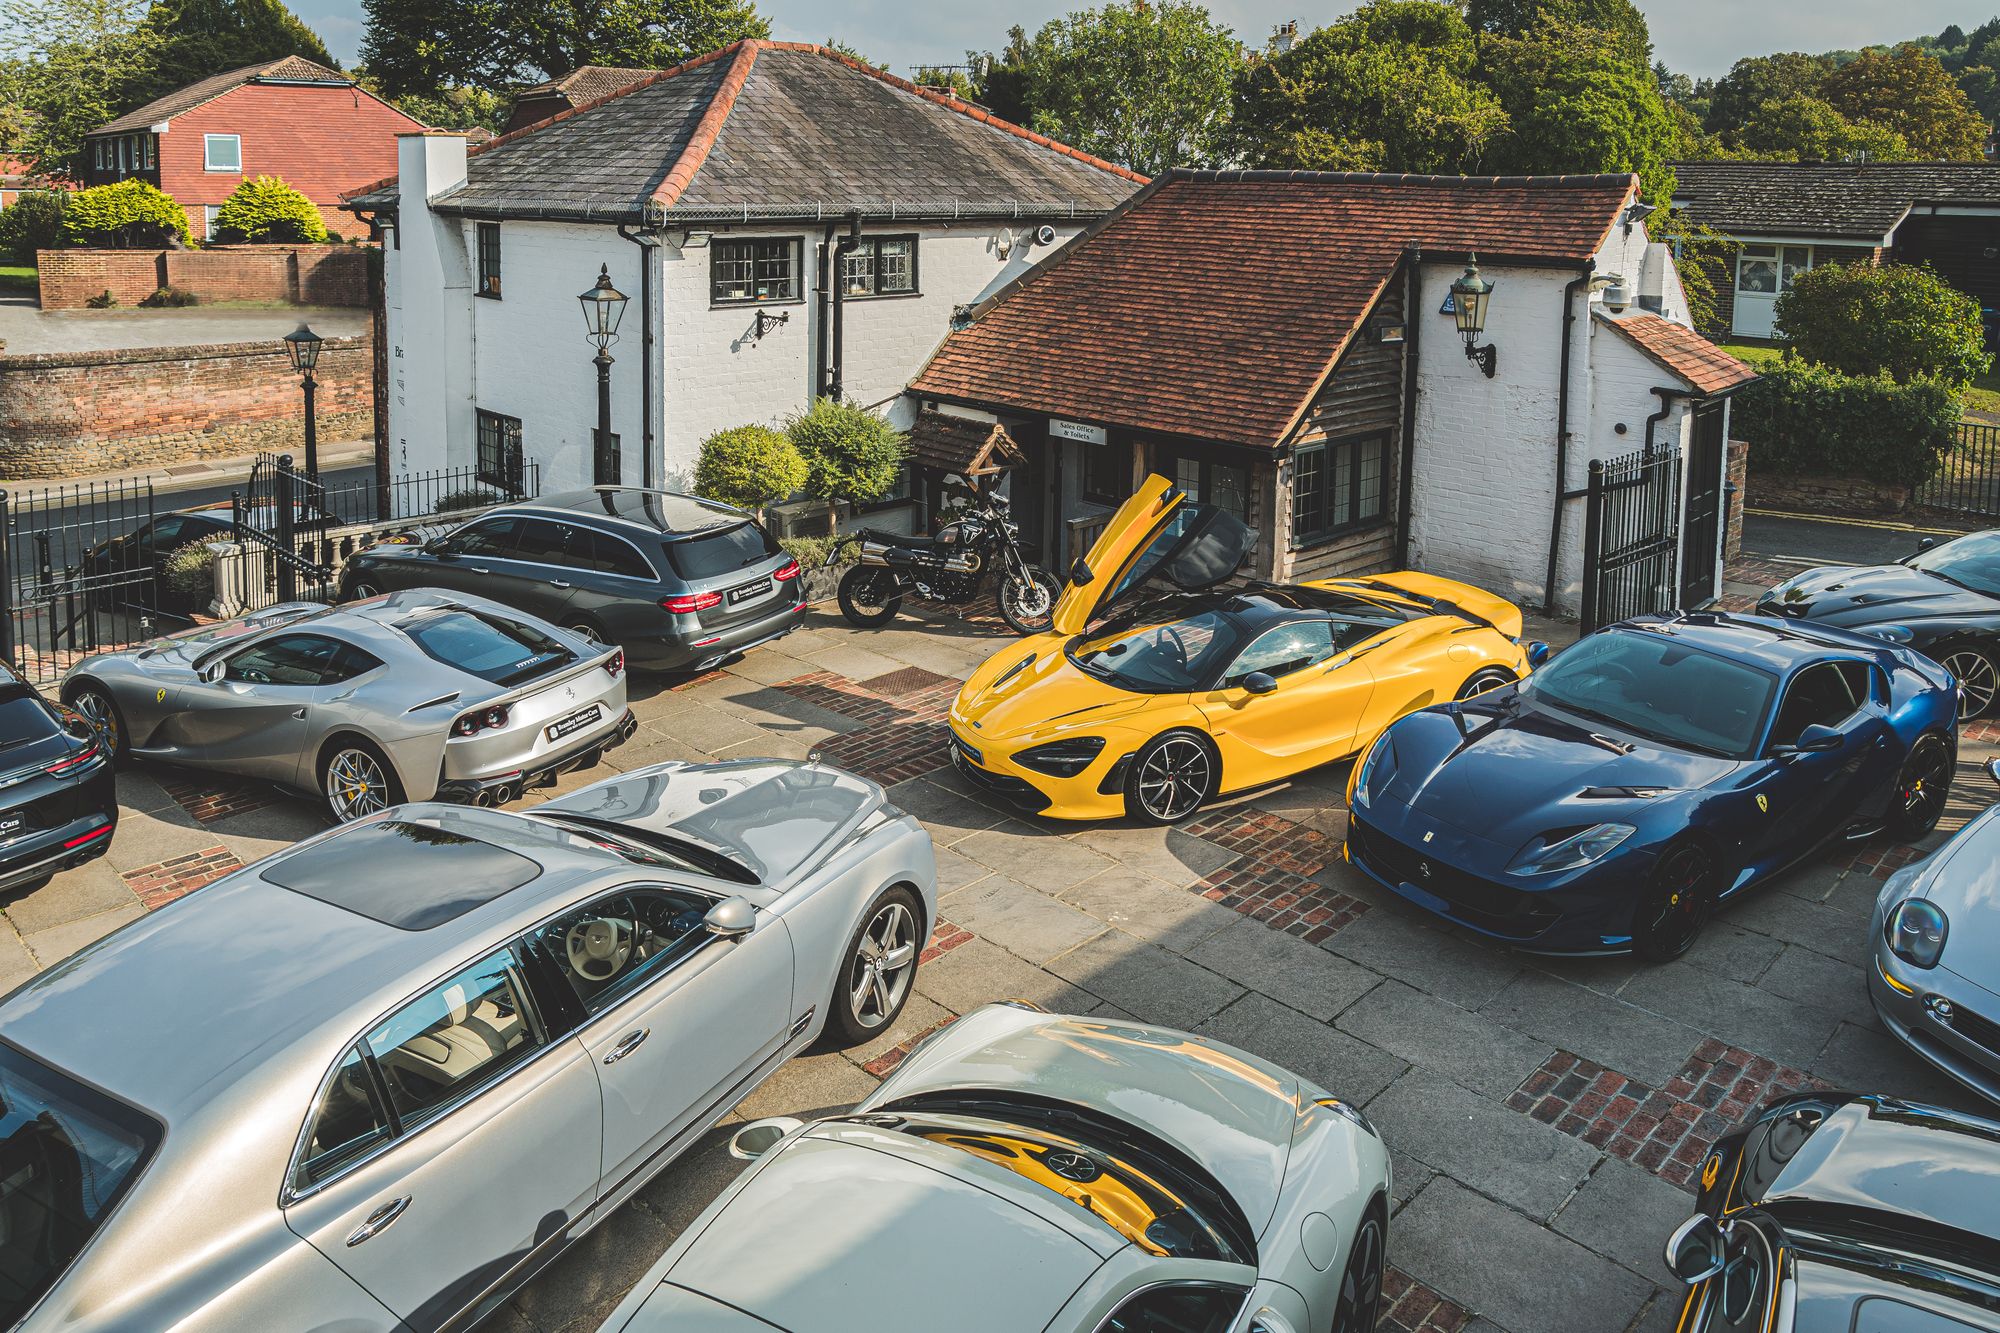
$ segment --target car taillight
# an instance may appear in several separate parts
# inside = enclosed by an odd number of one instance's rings
[[[621,648],[615,652],[605,668],[607,672],[611,677],[615,678],[622,674],[625,668],[625,656]]]
[[[506,726],[509,719],[509,709],[503,705],[497,705],[484,710],[463,715],[453,723],[452,735],[462,737],[474,735],[485,729],[497,729]]]
[[[658,604],[670,613],[685,614],[697,612],[715,607],[721,603],[722,599],[720,593],[710,592],[692,594],[665,598]]]
[[[78,753],[57,761],[46,766],[45,771],[50,775],[60,777],[69,776],[93,764],[100,758],[101,750],[99,743],[93,740],[87,748]]]
[[[775,572],[773,576],[776,581],[788,581],[798,578],[802,572],[799,564],[795,559],[789,561]]]

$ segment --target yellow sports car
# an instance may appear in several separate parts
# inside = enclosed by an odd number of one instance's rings
[[[1284,585],[1264,583],[1217,587],[1233,576],[1257,534],[1224,510],[1190,501],[1166,479],[1152,475],[1112,518],[1056,603],[1051,631],[1009,645],[983,663],[960,691],[949,718],[954,765],[971,781],[1026,810],[1065,819],[1133,818],[1158,825],[1179,822],[1218,794],[1272,783],[1356,752],[1393,721],[1418,708],[1513,683],[1544,658],[1547,645],[1521,642],[1522,616],[1512,603],[1462,584],[1412,571]]]

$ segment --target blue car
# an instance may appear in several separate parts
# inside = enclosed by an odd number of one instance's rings
[[[1955,683],[1942,667],[1906,648],[1843,631],[1758,616],[1695,613],[1630,620],[1590,635],[1521,683],[1408,715],[1378,737],[1350,777],[1346,859],[1401,897],[1475,931],[1537,952],[1636,955],[1662,961],[1683,955],[1721,902],[1797,863],[1831,840],[1886,834],[1907,842],[1931,830],[1943,812],[1956,757]]]

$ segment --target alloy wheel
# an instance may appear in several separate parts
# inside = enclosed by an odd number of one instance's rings
[[[1511,673],[1499,668],[1488,668],[1475,673],[1459,690],[1455,697],[1460,702],[1515,682]]]
[[[1964,649],[1945,655],[1942,664],[1959,683],[1958,715],[1961,722],[1980,716],[1990,708],[2000,690],[2000,673],[1986,654],[1975,649]]]
[[[1381,1228],[1377,1218],[1370,1216],[1364,1222],[1351,1248],[1349,1261],[1340,1285],[1332,1333],[1374,1333],[1379,1319],[1383,1265]]]
[[[370,582],[363,580],[353,584],[350,591],[350,599],[355,601],[371,599],[382,595],[382,589]]]
[[[1945,745],[1934,736],[1925,736],[1913,750],[1898,784],[1897,799],[1905,825],[1915,827],[1929,827],[1939,817],[1948,798],[1952,774],[1950,757]]]
[[[1137,779],[1139,800],[1149,815],[1164,821],[1176,821],[1189,813],[1205,799],[1212,781],[1212,766],[1207,749],[1196,741],[1183,737],[1170,737],[1155,747],[1142,766]]]
[[[583,622],[577,622],[566,626],[569,632],[594,645],[602,644],[602,638],[590,624]]]
[[[886,1024],[901,1008],[915,971],[918,955],[915,918],[903,902],[890,902],[881,907],[862,933],[849,969],[848,999],[855,1021],[864,1028],[878,1028]]]
[[[1650,951],[1662,958],[1675,958],[1688,949],[1707,922],[1715,902],[1708,889],[1709,867],[1707,855],[1697,846],[1684,845],[1667,853],[1655,876],[1651,920],[1635,923],[1635,935],[1646,937],[1652,946]]]
[[[92,726],[107,754],[116,756],[119,745],[119,726],[115,707],[107,697],[94,690],[78,692],[71,704]]]
[[[330,808],[339,822],[347,822],[386,810],[389,806],[389,784],[380,764],[373,756],[359,749],[343,749],[335,754],[326,769],[325,789]]]

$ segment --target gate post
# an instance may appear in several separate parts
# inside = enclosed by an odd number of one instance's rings
[[[1588,466],[1580,617],[1582,633],[1589,634],[1598,628],[1600,567],[1605,471],[1603,460],[1593,459]]]
[[[279,549],[276,556],[277,564],[278,597],[282,603],[296,600],[296,543],[294,501],[294,479],[291,456],[285,455],[280,458],[274,472],[274,496],[276,532]]]

